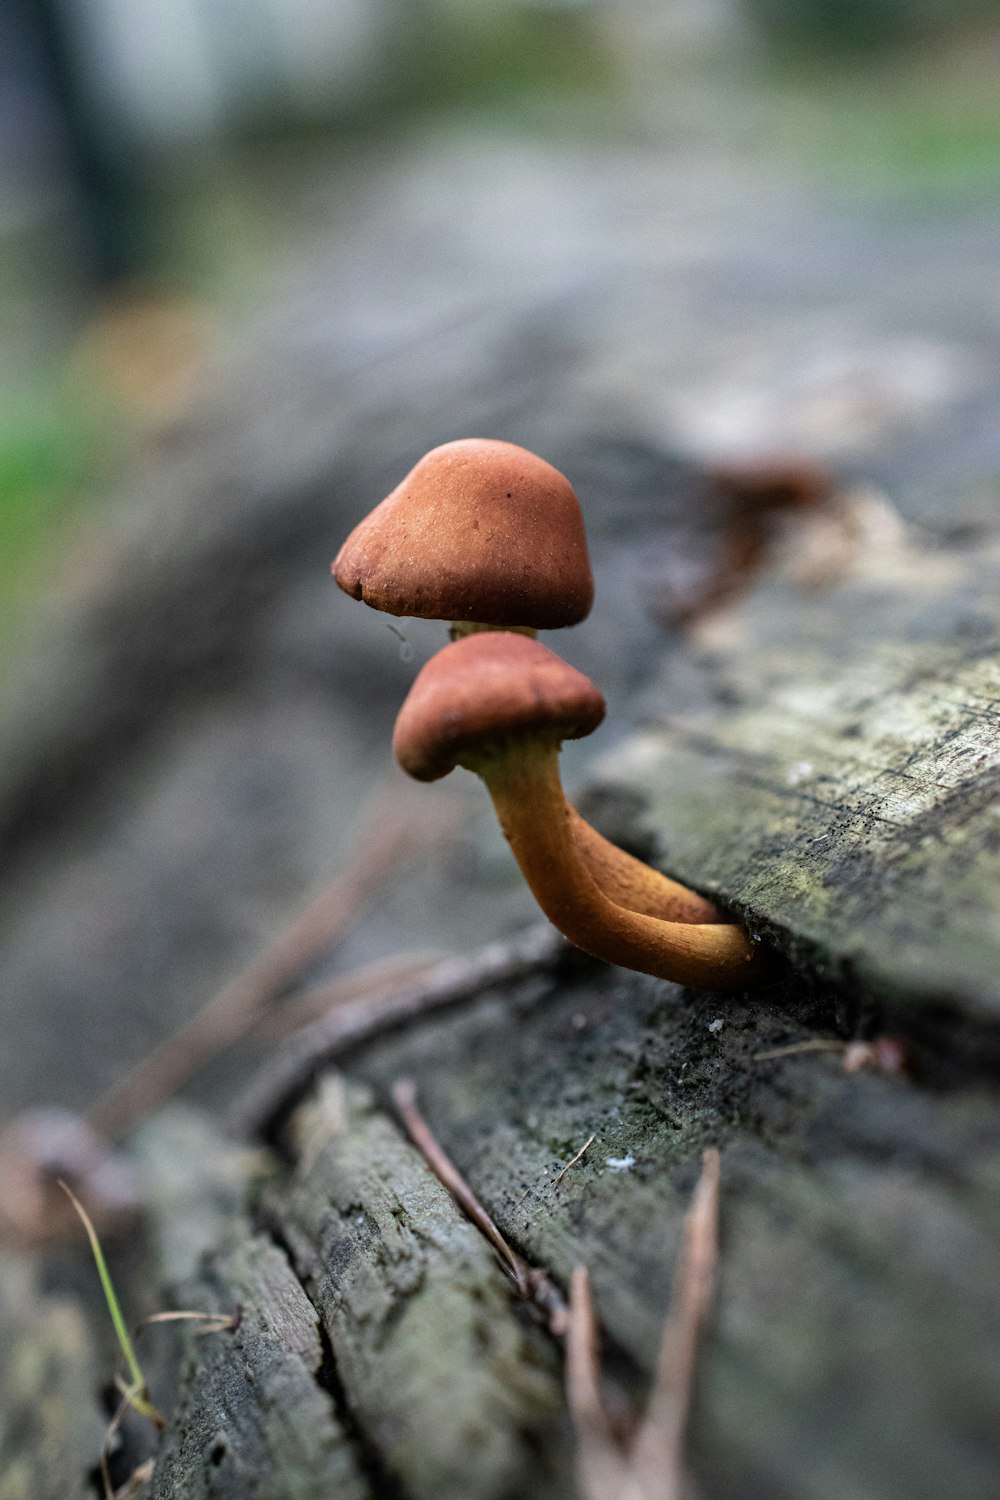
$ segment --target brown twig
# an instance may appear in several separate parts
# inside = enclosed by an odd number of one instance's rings
[[[720,1160],[718,1150],[705,1151],[703,1170],[685,1218],[671,1304],[664,1327],[653,1390],[644,1417],[631,1442],[623,1445],[618,1439],[600,1395],[597,1337],[586,1269],[579,1267],[572,1274],[569,1318],[566,1333],[566,1386],[568,1403],[577,1438],[578,1483],[585,1500],[679,1500],[684,1490],[684,1439],[701,1328],[712,1297],[716,1264]]]
[[[630,1459],[638,1490],[645,1500],[680,1500],[684,1484],[684,1435],[689,1411],[701,1328],[713,1295],[718,1252],[718,1218],[720,1159],[718,1149],[705,1150],[701,1175],[683,1225],[681,1250],[674,1280],[674,1288],[662,1339],[654,1387],[647,1410],[630,1449]]]
[[[258,1023],[267,1009],[307,969],[345,937],[381,885],[414,851],[424,822],[408,800],[382,787],[373,794],[356,824],[354,855],[344,869],[264,947],[262,952],[187,1022],[164,1040],[94,1103],[86,1118],[105,1139],[119,1138],[168,1098],[210,1059],[245,1035]]]
[[[606,1412],[600,1391],[598,1338],[591,1297],[588,1271],[579,1265],[571,1273],[569,1311],[565,1333],[565,1381],[567,1402],[576,1437],[576,1460],[577,1482],[583,1500],[621,1500],[628,1492],[629,1477],[627,1456],[619,1442]]]
[[[204,1332],[209,1333],[213,1332],[236,1331],[243,1309],[238,1307],[233,1313],[220,1313],[216,1314],[190,1310],[173,1310],[153,1314],[144,1319],[135,1332],[139,1333],[145,1327],[162,1324],[184,1322],[197,1322],[205,1325]]]
[[[769,1061],[806,1053],[831,1051],[836,1052],[844,1052],[846,1043],[833,1039],[813,1038],[756,1053],[751,1056],[751,1061]]]
[[[568,1309],[561,1293],[544,1271],[534,1267],[512,1248],[436,1138],[417,1106],[415,1085],[409,1080],[398,1080],[391,1089],[392,1097],[402,1123],[412,1143],[470,1221],[490,1243],[521,1296],[537,1305],[546,1315],[551,1331],[561,1333],[566,1327]]]
[[[254,1078],[228,1114],[231,1133],[239,1135],[266,1136],[285,1112],[301,1096],[324,1065],[371,1038],[402,1027],[436,1011],[463,1003],[482,991],[553,968],[568,947],[549,925],[541,923],[516,939],[489,945],[474,955],[447,959],[412,984],[348,1003],[290,1037]]]

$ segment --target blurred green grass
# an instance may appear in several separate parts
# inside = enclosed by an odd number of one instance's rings
[[[55,557],[61,559],[72,522],[91,493],[103,459],[117,441],[112,421],[102,418],[77,394],[68,390],[61,372],[54,371],[47,377],[39,375],[0,406],[0,600],[0,673],[4,668],[25,616],[30,612],[35,592],[44,587]]]
[[[888,60],[774,68],[763,82],[758,113],[763,147],[781,157],[791,151],[807,168],[892,199],[921,200],[929,204],[978,200],[995,209],[1000,181],[1000,32],[956,40],[953,46],[915,52]]]

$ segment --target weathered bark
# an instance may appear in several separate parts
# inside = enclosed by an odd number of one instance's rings
[[[997,1063],[995,1026],[1000,1016],[1000,645],[995,606],[1000,578],[1000,553],[994,543],[946,551],[913,547],[864,559],[864,566],[817,596],[804,596],[773,580],[712,628],[699,675],[668,668],[648,700],[649,728],[627,746],[612,771],[647,800],[649,821],[663,838],[675,871],[721,893],[761,925],[784,934],[794,955],[842,982],[855,980],[908,1012],[942,1006],[959,1014],[975,1036],[984,1025],[992,1063]]]
[[[155,1197],[155,1280],[172,1308],[233,1316],[233,1330],[213,1330],[192,1322],[182,1326],[183,1355],[166,1389],[181,1392],[157,1456],[150,1494],[158,1500],[269,1494],[279,1500],[304,1500],[322,1493],[340,1500],[367,1500],[370,1488],[327,1379],[325,1353],[316,1313],[282,1248],[268,1236],[255,1232],[246,1212],[246,1199],[261,1163],[222,1145],[205,1123],[168,1116],[161,1127],[147,1134],[144,1150]]]
[[[669,866],[735,903],[801,962],[799,971],[746,998],[708,998],[576,959],[537,970],[489,959],[466,989],[447,980],[418,1025],[405,995],[381,1039],[350,1016],[317,1024],[270,1067],[277,1085],[256,1092],[257,1115],[282,1158],[264,1198],[263,1224],[284,1248],[328,1338],[335,1386],[376,1495],[525,1496],[558,1493],[570,1485],[566,1435],[558,1420],[557,1350],[517,1309],[493,1259],[377,1103],[401,1075],[415,1079],[433,1127],[513,1245],[565,1284],[575,1263],[589,1266],[615,1377],[639,1400],[653,1368],[679,1222],[704,1146],[723,1150],[723,1271],[716,1320],[704,1351],[691,1438],[691,1463],[704,1492],[718,1497],[793,1496],[976,1500],[999,1483],[1000,1127],[994,1079],[996,845],[990,816],[994,663],[938,575],[912,570],[898,590],[882,579],[882,613],[861,613],[856,578],[830,592],[823,629],[807,626],[814,602],[772,586],[711,627],[742,642],[726,669],[740,685],[720,706],[716,662],[670,700],[670,722],[625,745],[613,765],[618,780],[647,794],[647,825],[670,846]],[[836,1051],[762,1060],[758,1055],[792,1040],[831,1040],[887,1021],[907,1032],[923,1078],[845,1073]],[[963,599],[983,598],[996,573],[986,553],[963,566]],[[596,1132],[591,1149],[555,1188],[556,1171]],[[322,1066],[337,1065],[375,1090],[373,1099]],[[968,1065],[969,1033],[987,1044],[974,1069]],[[931,641],[906,622],[934,616]],[[887,641],[888,610],[898,611],[899,640]],[[201,1377],[187,1374],[188,1402]]]
[[[690,1458],[704,1492],[718,1498],[793,1495],[974,1499],[993,1490],[1000,1467],[995,1408],[1000,1362],[994,1331],[1000,1318],[1000,1122],[992,1089],[931,1090],[903,1077],[845,1073],[836,1053],[757,1061],[757,1054],[794,1039],[831,1035],[788,991],[724,1002],[575,960],[544,984],[523,978],[487,988],[460,1009],[366,1046],[343,1061],[380,1096],[395,1077],[412,1076],[436,1132],[514,1245],[564,1284],[576,1263],[591,1269],[613,1378],[640,1401],[655,1359],[681,1217],[705,1144],[723,1148],[723,1257],[718,1309],[702,1355]],[[182,1284],[185,1304],[224,1310],[245,1297],[244,1328],[262,1317],[274,1334],[247,1380],[245,1334],[193,1338],[153,1494],[231,1493],[203,1486],[212,1450],[256,1482],[260,1495],[288,1493],[280,1445],[260,1443],[282,1385],[270,1366],[286,1367],[305,1339],[311,1353],[297,1362],[300,1402],[322,1403],[327,1431],[339,1415],[373,1496],[570,1494],[567,1436],[559,1418],[558,1351],[517,1305],[498,1265],[382,1109],[360,1088],[329,1072],[309,1099],[272,1128],[281,1149],[257,1214],[261,1230],[209,1228],[197,1278]],[[556,1172],[594,1132],[598,1139],[555,1189]],[[326,1365],[315,1364],[314,1315],[329,1342]],[[305,1331],[288,1340],[288,1305],[301,1309]],[[181,1174],[192,1160],[173,1135],[170,1151]],[[259,1266],[281,1267],[268,1290]]]
[[[5,1256],[0,1267],[0,1493],[4,1500],[82,1500],[93,1493],[89,1476],[96,1465],[106,1423],[96,1405],[98,1366],[80,1309],[69,1298],[43,1295],[36,1271],[24,1262]]]
[[[226,1314],[240,1309],[235,1331],[208,1332],[186,1324],[181,1367],[160,1377],[181,1393],[158,1458],[151,1493],[158,1500],[193,1495],[345,1496],[492,1497],[568,1494],[560,1428],[562,1404],[558,1354],[539,1329],[515,1307],[496,1259],[392,1121],[374,1105],[367,1091],[330,1075],[315,1099],[295,1116],[294,1170],[273,1171],[251,1223],[240,1212],[238,1180],[229,1172],[224,1212],[218,1210],[219,1166],[233,1158],[206,1126],[176,1114],[148,1132],[144,1149],[156,1193],[156,1277],[175,1306]]]
[[[774,1002],[697,999],[651,981],[606,971],[561,988],[521,1019],[485,1000],[476,1013],[385,1044],[367,1055],[363,1069],[377,1082],[405,1072],[419,1079],[429,1118],[499,1223],[521,1250],[565,1281],[575,1262],[589,1266],[608,1338],[647,1379],[652,1370],[681,1214],[705,1144],[723,1151],[723,1271],[716,1326],[707,1343],[696,1405],[692,1460],[707,1493],[714,1495],[922,1496],[987,1493],[1000,1465],[995,1418],[1000,1364],[993,1335],[1000,1312],[1000,1259],[996,1247],[1000,1132],[993,1093],[932,1094],[900,1078],[844,1075],[836,1055],[756,1062],[757,1052],[815,1032]],[[549,1186],[558,1169],[595,1130],[598,1140],[555,1190]]]
[[[327,1328],[338,1376],[357,1421],[398,1492],[427,1500],[472,1500],[565,1493],[553,1476],[552,1441],[562,1407],[556,1352],[516,1309],[492,1251],[458,1210],[397,1127],[368,1100],[332,1077],[294,1119],[296,1172],[268,1201],[268,1218],[287,1237],[293,1260]]]

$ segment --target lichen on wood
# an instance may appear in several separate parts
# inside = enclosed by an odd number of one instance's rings
[[[700,649],[667,666],[646,700],[643,729],[605,763],[605,776],[642,795],[669,870],[732,903],[758,927],[778,934],[794,957],[840,983],[856,982],[912,1012],[929,1004],[950,1005],[971,1020],[994,1024],[1000,1016],[1000,644],[995,615],[1000,553],[987,548],[942,559],[920,550],[905,570],[845,579],[816,599],[772,580],[713,624]]]
[[[235,1152],[197,1118],[171,1114],[146,1133],[143,1147],[155,1194],[156,1274],[162,1295],[172,1307],[230,1316],[232,1327],[220,1329],[191,1322],[178,1325],[182,1353],[170,1383],[177,1394],[156,1459],[149,1500],[192,1500],[262,1494],[273,1500],[311,1500],[320,1493],[341,1500],[367,1500],[371,1492],[357,1450],[324,1380],[324,1351],[316,1313],[282,1249],[267,1235],[254,1231],[245,1211],[258,1169],[245,1152]]]
[[[36,1271],[26,1262],[4,1254],[0,1268],[0,1494],[6,1500],[88,1500],[93,1493],[89,1475],[96,1465],[106,1424],[97,1404],[97,1363],[84,1319],[78,1306],[67,1297],[43,1294]]]
[[[485,1241],[466,1220],[395,1123],[377,1108],[368,1094],[330,1074],[314,1100],[299,1111],[291,1125],[296,1167],[291,1179],[271,1187],[265,1216],[287,1240],[292,1258],[327,1331],[337,1376],[370,1449],[378,1453],[388,1484],[416,1500],[491,1500],[567,1493],[560,1456],[561,1387],[556,1350],[530,1318],[516,1311],[511,1288]]]

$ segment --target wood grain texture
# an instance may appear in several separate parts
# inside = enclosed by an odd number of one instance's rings
[[[693,651],[671,660],[646,701],[645,727],[604,767],[607,778],[643,795],[669,871],[723,897],[760,928],[778,933],[792,956],[838,982],[853,981],[909,1010],[937,1002],[990,1025],[1000,1018],[1000,636],[996,603],[1000,586],[1000,553],[995,546],[946,552],[910,547],[836,583],[817,597],[774,578],[711,625]]]
[[[758,1062],[756,1054],[795,1039],[830,1037],[787,992],[742,999],[698,997],[657,981],[597,968],[565,980],[544,1004],[484,1000],[467,1012],[371,1047],[358,1066],[378,1086],[403,1072],[417,1079],[431,1124],[496,1221],[519,1250],[565,1285],[573,1265],[584,1263],[592,1274],[609,1372],[641,1403],[652,1375],[683,1214],[707,1144],[723,1150],[721,1289],[699,1369],[690,1454],[701,1491],[717,1500],[861,1496],[868,1500],[933,1500],[942,1493],[971,1500],[994,1491],[1000,1476],[997,1327],[1000,1323],[1000,1125],[992,1090],[932,1091],[899,1077],[845,1074],[835,1052]],[[597,1139],[555,1187],[560,1169],[595,1131]]]
[[[146,1133],[142,1148],[154,1193],[155,1271],[164,1307],[235,1316],[233,1330],[209,1330],[196,1323],[178,1324],[179,1359],[174,1369],[161,1372],[161,1386],[175,1398],[155,1464],[150,1500],[239,1500],[255,1494],[274,1500],[309,1500],[321,1494],[335,1500],[368,1500],[371,1492],[356,1445],[328,1387],[317,1314],[281,1247],[253,1228],[244,1208],[262,1163],[220,1140],[204,1121],[175,1111]]]
[[[561,1383],[556,1350],[515,1301],[491,1249],[464,1217],[392,1120],[375,1107],[370,1097],[331,1075],[292,1122],[297,1167],[290,1181],[274,1188],[267,1202],[267,1218],[287,1240],[292,1258],[327,1331],[339,1383],[372,1452],[378,1453],[384,1493],[424,1500],[490,1500],[567,1495],[565,1445],[560,1441]]]
[[[6,1254],[0,1264],[0,1494],[4,1500],[84,1500],[94,1494],[89,1475],[97,1462],[106,1423],[96,1400],[97,1361],[81,1310],[69,1298],[43,1295],[34,1266]]]

